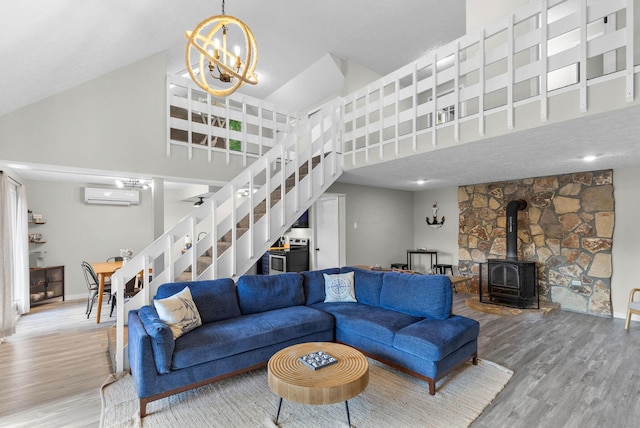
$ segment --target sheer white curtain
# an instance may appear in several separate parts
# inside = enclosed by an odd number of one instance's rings
[[[4,172],[0,176],[0,241],[1,245],[0,260],[0,343],[5,338],[15,333],[15,328],[16,312],[13,306],[14,268],[14,242],[13,221],[16,215],[12,215],[12,207],[15,208],[15,198],[12,198],[11,192],[11,188],[8,177]]]
[[[29,312],[30,308],[29,287],[29,279],[28,240],[27,207],[26,190],[24,186],[13,180],[5,172],[0,172],[0,241],[1,245],[0,260],[0,342],[5,338],[15,333],[15,323],[18,315]]]
[[[28,235],[28,215],[26,189],[24,184],[17,187],[17,206],[15,211],[16,217],[15,221],[14,236],[15,247],[14,262],[15,269],[14,274],[14,299],[17,305],[17,311],[19,315],[29,313],[30,307],[29,278],[29,254],[28,241],[26,238]]]

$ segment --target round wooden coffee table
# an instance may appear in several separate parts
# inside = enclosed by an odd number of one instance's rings
[[[274,354],[268,362],[268,384],[272,391],[280,397],[275,423],[277,425],[283,399],[304,404],[330,404],[345,401],[348,421],[350,427],[350,418],[347,400],[361,393],[368,386],[369,376],[368,361],[364,355],[355,349],[342,344],[322,342],[309,342],[288,347]],[[322,351],[334,357],[339,361],[331,365],[314,370],[300,361],[300,357],[316,351]]]

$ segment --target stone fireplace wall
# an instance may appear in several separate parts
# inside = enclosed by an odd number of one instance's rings
[[[612,316],[611,301],[611,275],[612,271],[611,254],[614,220],[613,170],[606,170],[483,184],[458,187],[459,218],[459,267],[462,272],[472,272],[471,290],[477,293],[480,264],[491,258],[506,258],[506,207],[509,201],[516,199],[524,199],[528,205],[526,209],[518,212],[518,256],[520,260],[537,261],[539,289],[541,300],[558,303],[566,310],[604,316]]]

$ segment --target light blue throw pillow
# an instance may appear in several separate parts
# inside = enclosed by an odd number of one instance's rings
[[[355,294],[354,281],[354,272],[348,272],[348,273],[328,275],[329,274],[324,274],[325,286],[325,303],[336,302],[357,302]]]
[[[165,322],[170,328],[173,334],[174,340],[191,330],[202,325],[201,317],[191,295],[189,287],[185,287],[182,291],[172,296],[162,299],[158,299],[154,300],[154,306],[161,320]]]

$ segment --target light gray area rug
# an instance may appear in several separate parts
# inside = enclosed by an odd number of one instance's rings
[[[478,417],[504,387],[514,373],[510,370],[486,360],[479,360],[478,366],[473,366],[470,362],[437,383],[436,396],[429,396],[427,383],[398,371],[369,358],[370,370],[370,381],[365,391],[348,402],[353,427],[466,427]],[[126,374],[117,379],[108,379],[102,389],[102,407],[101,428],[122,427],[273,427],[279,398],[269,389],[267,382],[267,372],[265,368],[227,379],[150,403],[147,407],[148,415],[140,421],[137,395],[131,376]],[[348,426],[344,403],[325,405],[303,405],[284,400],[278,425],[284,428],[293,427],[337,427]]]

